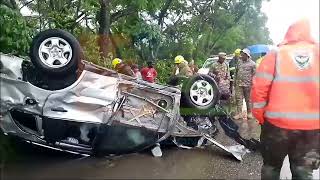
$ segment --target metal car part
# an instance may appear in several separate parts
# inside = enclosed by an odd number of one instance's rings
[[[70,61],[72,57],[72,49],[70,44],[65,40],[61,38],[57,37],[51,37],[46,39],[40,44],[38,54],[39,52],[39,57],[42,63],[51,68],[59,68],[64,66],[68,64]]]
[[[22,63],[24,60],[23,58],[17,57],[12,55],[4,54],[0,52],[0,65],[1,63],[0,69],[0,73],[3,74],[3,75],[13,79],[22,79],[22,74],[21,67]]]
[[[150,130],[163,133],[159,137],[157,141],[161,141],[170,136],[178,114],[180,94],[179,90],[173,88],[156,85],[154,86],[148,83],[133,81],[126,78],[101,75],[89,71],[83,70],[76,82],[66,88],[57,90],[45,90],[37,87],[28,82],[22,81],[16,77],[22,76],[17,69],[21,70],[22,58],[16,58],[19,60],[9,62],[12,57],[1,54],[1,63],[4,64],[0,75],[1,87],[1,105],[0,112],[3,117],[0,121],[0,126],[3,132],[9,135],[14,135],[26,140],[41,144],[47,144],[43,132],[43,117],[51,119],[54,121],[84,123],[105,124],[109,122],[112,114],[120,112],[118,111],[126,108],[129,112],[124,119],[117,118],[116,122],[122,122],[122,125],[153,127]],[[27,113],[31,113],[35,115],[37,128],[40,132],[38,136],[34,135],[29,129],[17,126],[14,122],[9,112],[13,108],[20,110]],[[165,99],[171,109],[166,109],[154,103],[155,99]],[[139,111],[144,109],[153,112],[146,117]],[[84,126],[79,126],[79,130],[86,134],[88,129]],[[61,148],[71,149],[60,142],[56,142],[55,146],[65,146]],[[137,123],[136,119],[142,120],[142,124]],[[87,139],[85,134],[81,139]],[[133,112],[135,108],[138,112]],[[78,147],[73,147],[74,151]],[[116,108],[116,102],[119,102],[117,106]],[[125,103],[126,107],[122,108]],[[129,105],[126,101],[130,101]]]
[[[149,147],[170,137],[204,137],[209,140],[211,137],[207,134],[186,126],[180,115],[180,89],[169,87],[149,83],[113,73],[99,74],[89,71],[83,70],[77,81],[65,88],[57,90],[46,90],[35,86],[28,82],[22,81],[21,66],[23,59],[1,54],[0,62],[3,66],[1,67],[0,80],[1,84],[0,113],[2,117],[0,120],[0,128],[5,134],[15,136],[34,143],[73,152],[78,152],[88,154],[93,153],[95,147],[105,148],[103,143],[109,143],[108,148],[112,151],[113,143],[118,139],[109,139],[105,135],[109,132],[113,131],[111,135],[118,138],[116,134],[119,128],[126,137],[125,140],[133,144],[132,148],[138,148]],[[45,131],[43,134],[44,126],[48,119],[54,122],[59,122],[63,124],[67,122],[76,123],[77,129],[83,133],[80,139],[87,141],[88,126],[85,124],[94,124],[103,131],[94,140],[93,145],[85,146],[79,143],[78,145],[59,139],[53,144],[47,141]],[[34,134],[26,128],[20,127],[14,121],[10,113],[11,109],[16,109],[26,113],[34,114],[36,120],[36,124],[39,134]],[[215,141],[211,139],[219,147],[230,153],[239,159],[239,155]],[[219,115],[219,109],[215,108],[207,116]],[[163,100],[167,103],[166,107],[158,104],[159,100]],[[150,140],[143,142],[148,135],[152,135]],[[46,125],[46,129],[52,127]],[[17,61],[10,61],[15,58]],[[144,144],[148,142],[154,144]]]
[[[190,97],[193,103],[200,106],[206,106],[209,104],[210,104],[214,97],[213,88],[207,81],[201,80],[197,80],[199,81],[194,82],[191,87],[190,90]]]
[[[232,146],[228,148],[229,147],[224,146],[218,142],[216,140],[205,134],[203,136],[209,141],[211,142],[218,147],[229,153],[234,156],[237,160],[242,161],[242,157],[247,153],[247,151],[244,147],[243,145],[243,149],[241,145]]]

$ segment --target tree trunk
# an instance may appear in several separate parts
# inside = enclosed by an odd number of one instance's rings
[[[164,19],[167,15],[167,11],[171,5],[173,1],[174,0],[167,0],[164,5],[160,11],[160,13],[158,19],[158,24],[160,27],[161,32],[163,32],[163,29]],[[159,42],[153,42],[155,43],[150,43],[152,44],[150,48],[151,54],[151,58],[153,61],[157,59],[159,51],[159,50],[161,43]]]
[[[121,58],[122,58],[120,50],[114,38],[113,39],[113,35],[110,29],[109,33],[110,37],[110,40],[113,46],[115,51],[116,57]]]
[[[99,29],[98,33],[99,35],[98,42],[100,53],[101,58],[106,58],[108,55],[108,46],[109,38],[110,20],[110,0],[100,0],[100,10],[98,16]]]

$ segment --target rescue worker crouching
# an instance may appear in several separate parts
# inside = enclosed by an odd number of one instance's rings
[[[135,73],[133,71],[130,66],[124,63],[123,62],[120,58],[115,58],[112,62],[112,67],[119,73],[134,77],[135,77]]]

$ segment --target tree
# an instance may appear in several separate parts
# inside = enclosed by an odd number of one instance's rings
[[[110,16],[110,12],[111,8],[110,5],[110,0],[100,0],[100,8],[98,16],[99,30],[98,29],[99,37],[98,42],[100,49],[99,48],[101,55],[102,58],[107,57],[108,53],[107,47],[108,43],[109,36],[110,22],[111,24]]]
[[[257,43],[272,43],[269,37],[269,32],[265,25],[267,18],[261,11],[261,5],[264,0],[138,0],[136,1],[128,0],[22,0],[18,1],[12,0],[0,0],[0,2],[17,11],[22,7],[27,7],[33,12],[34,16],[24,18],[27,26],[34,26],[33,30],[37,31],[49,28],[60,28],[71,32],[77,37],[85,50],[84,53],[92,61],[104,66],[110,63],[111,58],[116,56],[131,61],[141,64],[147,60],[171,60],[177,55],[182,54],[187,60],[194,59],[198,65],[211,55],[223,51],[229,53],[238,48],[243,48],[249,45]]]
[[[25,20],[22,16],[17,10],[17,9],[16,5],[12,5],[12,4],[8,6],[2,5],[0,3],[0,15],[1,13],[0,20],[1,23],[0,28],[0,46],[1,52],[6,53],[11,53],[21,55],[26,55],[29,49],[29,44],[31,40],[32,30],[28,26]]]

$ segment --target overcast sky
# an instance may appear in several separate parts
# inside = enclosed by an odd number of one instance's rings
[[[299,19],[304,17],[309,19],[311,23],[312,27],[312,35],[319,41],[319,0],[272,0],[269,2],[264,2],[262,7],[262,11],[266,13],[268,18],[267,26],[269,29],[271,38],[274,42],[275,45],[281,42],[290,24]]]

